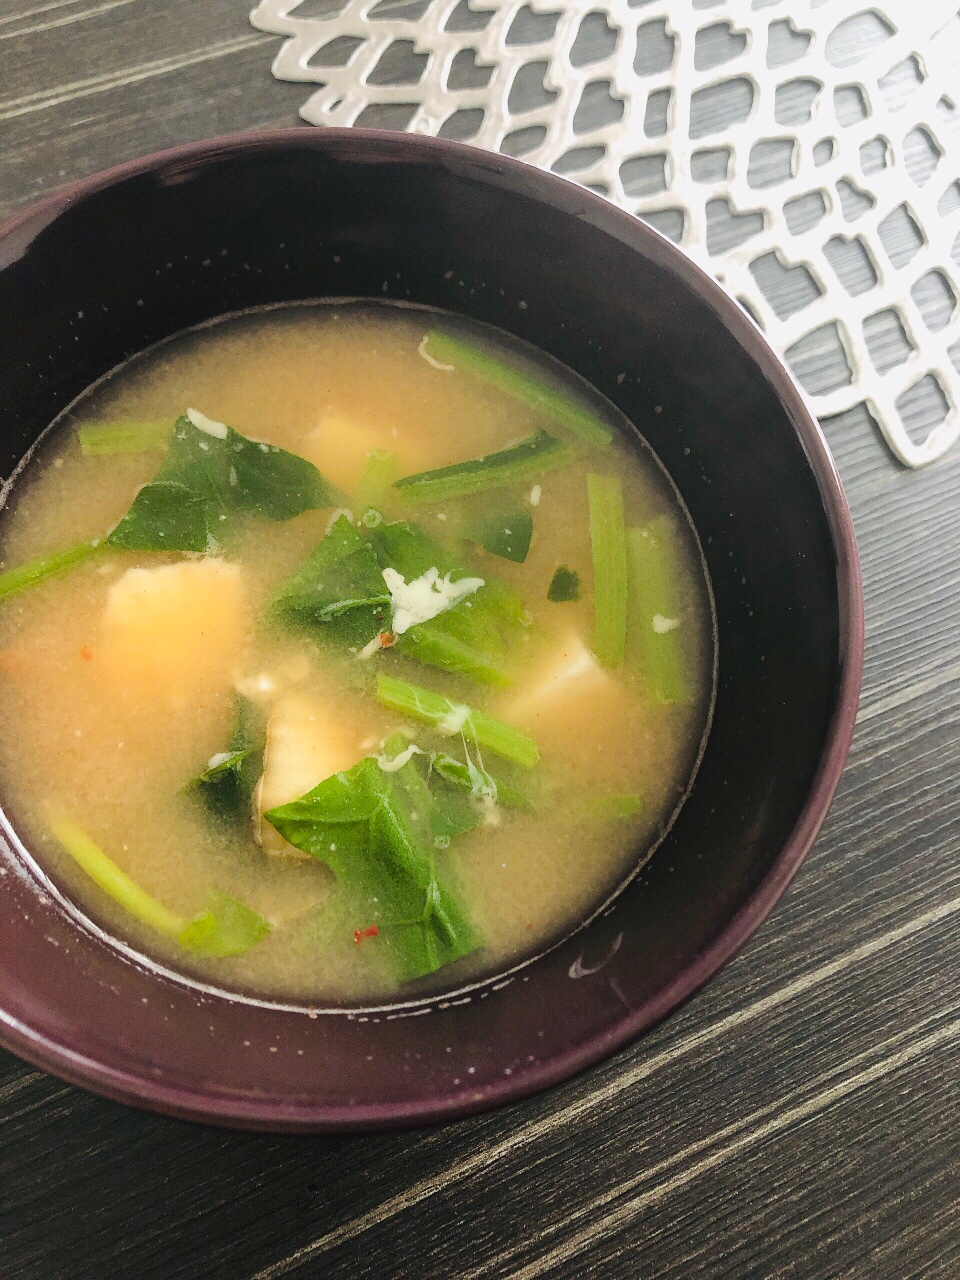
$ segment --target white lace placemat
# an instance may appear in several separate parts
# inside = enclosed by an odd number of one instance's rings
[[[510,0],[493,6],[467,0],[261,0],[250,19],[261,30],[288,36],[272,66],[278,78],[318,85],[300,112],[312,124],[402,128],[459,139],[529,160],[596,189],[679,243],[741,301],[785,357],[821,417],[865,402],[897,458],[918,467],[940,456],[960,435],[960,102],[954,97],[960,54],[958,0],[745,0]]]

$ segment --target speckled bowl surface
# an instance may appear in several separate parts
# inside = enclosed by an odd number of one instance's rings
[[[560,1081],[637,1037],[707,981],[756,928],[790,882],[818,830],[840,776],[856,714],[863,649],[861,584],[851,520],[827,446],[788,374],[741,309],[669,242],[592,193],[518,162],[449,142],[362,131],[294,131],[216,139],[136,161],[68,188],[0,227],[0,457],[5,476],[56,414],[91,382],[138,349],[219,314],[286,300],[345,296],[408,299],[491,323],[551,353],[598,387],[645,435],[677,483],[700,534],[716,598],[720,662],[713,724],[695,785],[665,843],[607,911],[531,962],[460,993],[376,1009],[320,1010],[274,1005],[206,989],[158,970],[102,934],[64,901],[5,823],[0,846],[0,1044],[43,1067],[112,1097],[179,1115],[239,1126],[296,1130],[374,1129],[461,1115],[513,1099]]]

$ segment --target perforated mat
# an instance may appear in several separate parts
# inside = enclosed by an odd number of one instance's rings
[[[561,6],[515,0],[491,8],[452,0],[263,0],[250,16],[256,27],[288,37],[273,63],[276,76],[317,86],[302,107],[303,118],[317,125],[368,125],[437,134],[523,158],[597,190],[679,243],[739,299],[785,357],[821,417],[865,402],[894,453],[907,466],[920,466],[940,456],[960,436],[960,112],[953,93],[960,61],[960,22],[956,0],[886,0],[882,7],[844,0],[573,0]]]

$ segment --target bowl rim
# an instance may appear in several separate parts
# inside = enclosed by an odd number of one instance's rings
[[[230,1100],[95,1060],[31,1028],[6,1013],[0,1002],[0,1047],[68,1081],[112,1099],[183,1118],[236,1127],[282,1131],[336,1132],[382,1130],[464,1117],[524,1098],[568,1079],[633,1042],[685,1002],[718,973],[758,929],[789,886],[816,837],[836,791],[848,754],[857,716],[864,663],[864,610],[861,571],[852,517],[829,446],[795,379],[750,315],[684,251],[640,219],[576,183],[521,160],[446,139],[374,129],[295,127],[230,133],[153,152],[116,165],[58,188],[0,223],[0,245],[30,223],[48,224],[80,200],[119,183],[178,163],[271,150],[341,151],[375,145],[404,159],[451,165],[459,173],[472,172],[482,181],[506,177],[511,188],[543,201],[554,191],[567,196],[576,191],[580,218],[646,257],[657,256],[712,311],[766,379],[798,437],[817,486],[831,534],[835,560],[839,619],[839,683],[818,766],[800,814],[768,873],[711,944],[644,1005],[625,1014],[612,1030],[595,1036],[544,1063],[486,1086],[481,1097],[464,1091],[414,1102],[344,1106],[273,1098]]]

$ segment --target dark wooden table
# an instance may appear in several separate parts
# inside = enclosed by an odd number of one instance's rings
[[[404,1135],[335,1139],[242,1135],[171,1121],[104,1102],[0,1053],[0,1277],[26,1280],[209,1277],[243,1280],[298,1276],[487,1280],[492,1277],[880,1277],[960,1277],[960,734],[960,447],[925,472],[907,473],[891,460],[864,412],[825,423],[852,505],[863,559],[868,623],[866,679],[858,732],[837,802],[794,888],[748,948],[701,994],[639,1045],[546,1096],[479,1119]],[[305,88],[273,81],[268,66],[277,42],[247,26],[245,0],[0,0],[0,218],[59,184],[144,152],[225,131],[295,124]]]

